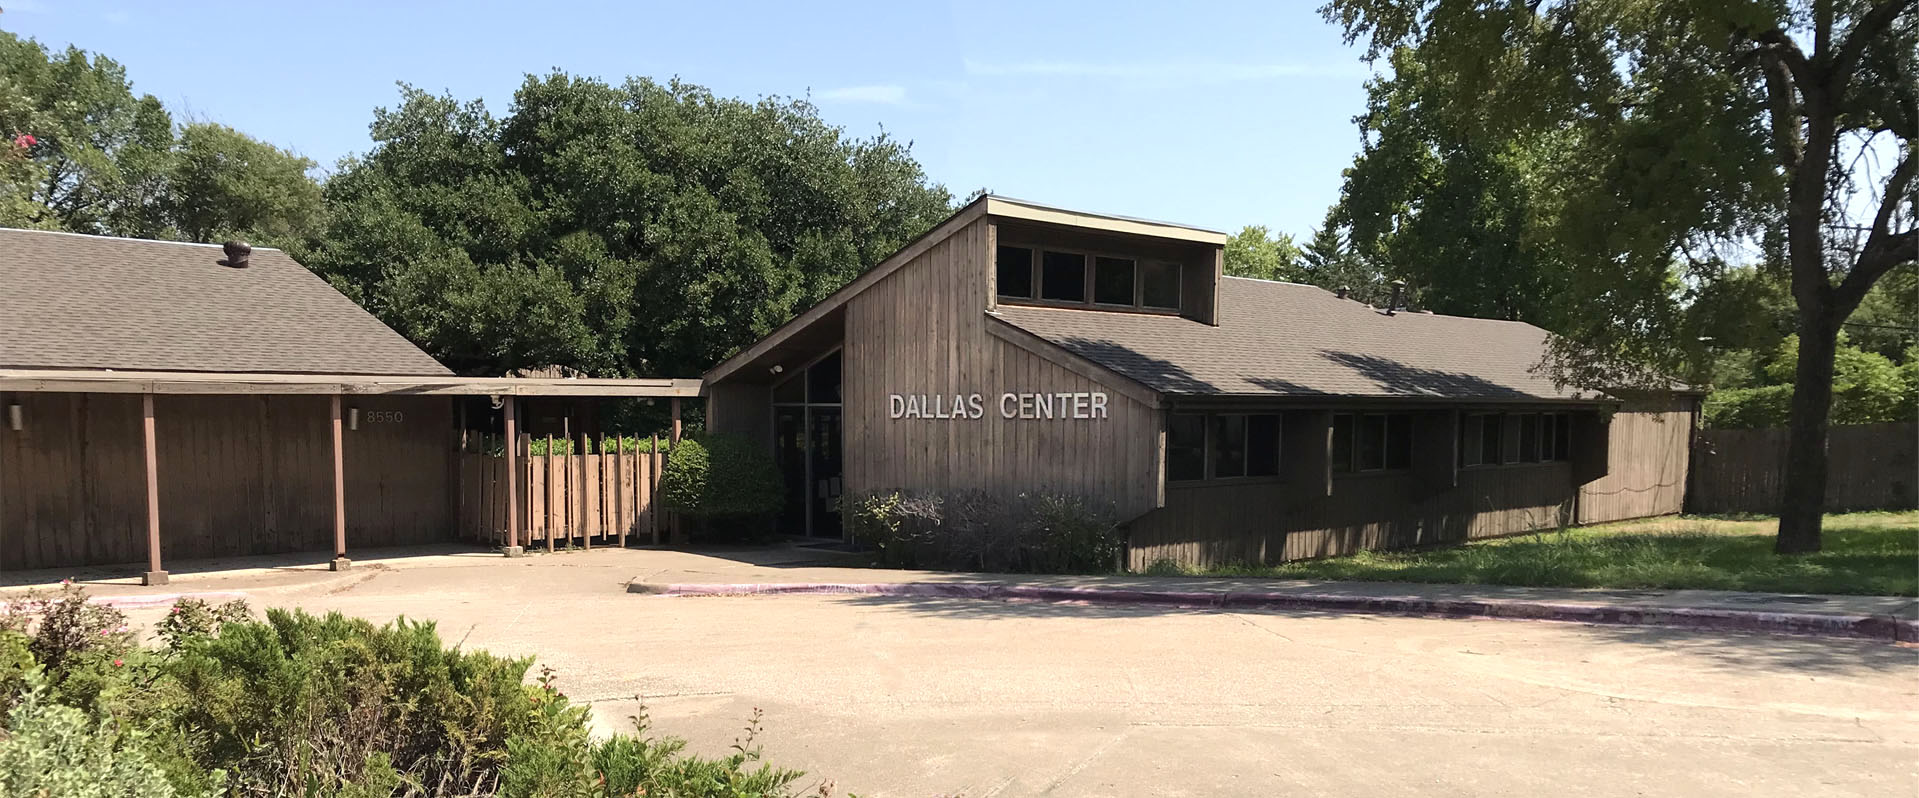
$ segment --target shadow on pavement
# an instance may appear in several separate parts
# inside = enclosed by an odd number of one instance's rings
[[[1883,672],[1910,670],[1919,676],[1919,648],[1876,640],[1697,630],[1657,626],[1640,626],[1487,619],[1453,619],[1457,622],[1532,624],[1547,624],[1611,643],[1638,646],[1707,659],[1732,670],[1780,670],[1825,675],[1869,670]],[[1172,613],[1252,614],[1299,618],[1436,618],[1431,616],[1291,610],[1218,609],[1172,605],[1153,605],[989,600],[957,598],[870,596],[845,596],[850,603],[936,617],[967,620],[1109,618],[1147,617]]]
[[[1592,625],[1585,627],[1585,632],[1608,642],[1640,646],[1710,660],[1730,670],[1780,670],[1819,674],[1838,674],[1864,669],[1881,672],[1908,671],[1919,678],[1919,648],[1878,640],[1701,631],[1648,626]]]

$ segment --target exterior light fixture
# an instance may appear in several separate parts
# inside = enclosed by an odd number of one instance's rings
[[[783,372],[783,366],[777,364],[772,366],[769,370],[770,374],[777,375]]]
[[[359,408],[355,407],[348,410],[348,429],[357,431],[360,424],[361,412]]]
[[[22,431],[24,427],[23,410],[22,405],[16,402],[8,404],[6,413],[10,429],[17,432]]]

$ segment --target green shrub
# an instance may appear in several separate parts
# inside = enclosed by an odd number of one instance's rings
[[[68,629],[104,627],[103,639],[129,634],[111,616],[94,611],[76,588],[59,602],[30,605],[29,612],[6,616],[0,646],[0,699],[15,706],[0,742],[0,797],[198,795],[376,798],[383,796],[579,796],[583,798],[788,796],[799,773],[758,764],[757,719],[732,755],[713,759],[686,756],[678,739],[620,735],[599,743],[591,739],[586,708],[570,704],[547,670],[535,686],[523,683],[530,661],[446,648],[431,624],[400,620],[381,625],[342,616],[270,610],[264,622],[249,620],[242,604],[179,603],[159,626],[165,649],[132,648],[104,661],[107,649],[73,644],[50,648],[35,641],[68,639]],[[43,669],[34,651],[58,652],[59,669]],[[56,686],[55,682],[93,685],[85,693]]]
[[[659,499],[665,508],[701,522],[763,520],[778,512],[784,501],[781,477],[768,451],[762,446],[740,437],[710,433],[697,438],[686,438],[671,450],[661,477]]]
[[[875,547],[882,563],[893,566],[1008,572],[1075,573],[1110,571],[1115,567],[1124,542],[1112,515],[1075,496],[1040,493],[1007,495],[968,490],[950,495],[890,492],[843,500],[842,515],[854,539]]]
[[[653,453],[656,439],[661,450],[666,450],[670,443],[662,436],[641,437],[609,435],[598,437],[590,437],[584,440],[564,438],[530,437],[528,447],[528,455],[541,456],[552,454],[565,455],[582,454],[635,453]]]
[[[93,719],[83,710],[55,702],[43,671],[36,667],[23,674],[21,690],[7,716],[7,731],[0,743],[0,798],[169,798],[186,793],[176,791],[164,772],[139,745],[140,739],[122,733],[113,722]]]

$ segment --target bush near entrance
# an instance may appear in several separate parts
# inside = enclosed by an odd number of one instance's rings
[[[732,537],[751,537],[754,531],[767,529],[767,521],[780,510],[784,502],[780,473],[765,448],[738,436],[710,433],[684,439],[670,450],[660,484],[660,499],[662,506],[696,521],[702,533]]]
[[[1113,515],[1076,496],[1025,492],[1011,496],[975,491],[942,494],[893,492],[844,499],[841,510],[851,535],[858,542],[875,547],[883,564],[895,567],[1006,572],[1071,573],[1108,572],[1116,569],[1123,542]]]
[[[312,798],[440,797],[611,798],[642,795],[706,798],[795,795],[799,773],[759,762],[757,716],[729,755],[711,759],[687,755],[682,740],[651,735],[642,714],[633,734],[591,739],[586,707],[571,704],[550,670],[527,685],[529,661],[445,647],[432,624],[402,620],[380,625],[334,613],[323,616],[274,610],[260,623],[239,603],[216,608],[187,599],[177,604],[159,629],[160,647],[139,646],[119,611],[86,602],[85,594],[72,587],[56,598],[14,602],[0,619],[0,796],[308,796]]]

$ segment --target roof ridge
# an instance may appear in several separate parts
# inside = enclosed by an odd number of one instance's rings
[[[1308,283],[1259,278],[1236,275],[1222,275],[1228,279],[1232,279],[1273,284],[1297,286],[1302,287],[1314,288],[1323,291],[1327,291],[1323,287]]]
[[[167,244],[202,247],[223,248],[224,244],[218,243],[184,241],[81,233],[67,231],[43,230],[28,228],[0,227],[0,233],[29,233],[68,236],[104,240],[113,240],[160,244]],[[276,247],[252,246],[253,251],[284,251]]]

